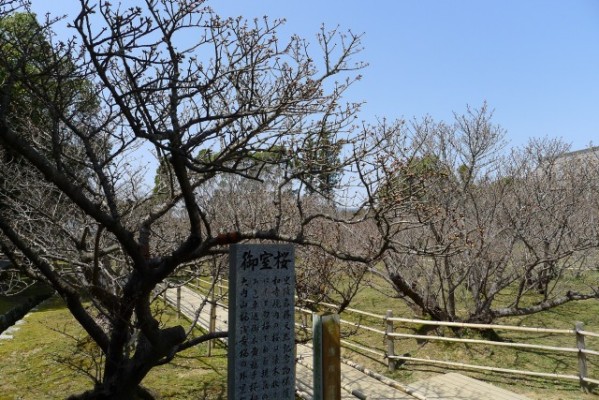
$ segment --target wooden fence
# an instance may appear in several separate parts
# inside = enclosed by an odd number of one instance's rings
[[[599,385],[599,379],[589,377],[587,366],[587,356],[599,356],[599,351],[588,349],[584,338],[599,338],[599,334],[585,330],[583,322],[576,322],[572,329],[560,329],[490,324],[478,324],[424,320],[395,317],[392,310],[387,310],[385,315],[367,312],[351,308],[347,308],[342,312],[355,321],[340,319],[341,324],[350,327],[354,330],[363,330],[379,336],[384,342],[384,350],[371,346],[357,343],[350,340],[342,339],[341,343],[347,348],[355,351],[366,352],[387,363],[389,369],[394,371],[399,361],[423,363],[456,368],[497,372],[546,378],[578,381],[582,389],[587,391],[591,385]],[[412,339],[420,341],[439,341],[490,346],[507,347],[518,349],[537,350],[553,353],[565,353],[576,354],[578,361],[577,375],[538,371],[529,371],[463,363],[451,361],[412,357],[408,355],[396,355],[396,343],[397,339]],[[536,344],[475,339],[434,335],[425,335],[397,332],[398,328],[407,325],[426,325],[440,327],[513,332],[522,332],[553,335],[566,335],[571,336],[574,347],[551,346]],[[312,325],[311,318],[313,311],[305,308],[295,307],[300,316],[300,321],[297,325],[303,330],[310,330]],[[224,301],[227,295],[228,287],[221,281],[214,284],[217,296]],[[197,284],[189,285],[199,289],[202,283],[212,286],[213,282],[198,280]],[[338,308],[335,304],[321,303],[317,304],[333,310]],[[371,325],[380,325],[380,329]]]

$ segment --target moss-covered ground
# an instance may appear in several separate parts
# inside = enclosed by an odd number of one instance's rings
[[[93,387],[93,377],[101,373],[98,355],[93,345],[86,340],[82,330],[69,313],[61,299],[53,297],[42,304],[38,310],[29,315],[11,340],[0,340],[0,400],[27,399],[64,399],[69,395],[82,392]],[[201,344],[180,354],[169,364],[157,367],[148,375],[142,384],[162,399],[226,399],[226,351],[217,345],[212,352],[212,356],[208,357],[207,344]],[[161,320],[166,324],[176,323],[176,315],[167,309]]]

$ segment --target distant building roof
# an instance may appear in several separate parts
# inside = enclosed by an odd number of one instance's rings
[[[561,154],[554,159],[555,164],[558,168],[562,168],[566,165],[579,166],[587,166],[591,165],[595,166],[599,165],[599,146],[595,146],[579,150],[577,150]]]
[[[556,158],[576,158],[580,159],[591,156],[595,158],[599,158],[599,146],[593,146],[595,147],[591,147],[583,149],[573,151],[561,154]]]

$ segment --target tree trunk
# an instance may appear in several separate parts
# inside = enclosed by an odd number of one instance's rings
[[[422,311],[424,313],[428,315],[435,320],[440,321],[451,321],[451,317],[442,309],[436,303],[430,304],[425,299],[416,287],[412,287],[400,274],[391,274],[390,277],[391,281],[397,292],[406,296],[412,300]]]
[[[447,285],[446,312],[451,319],[455,319],[456,314],[455,291],[456,287],[452,278],[451,267],[448,259],[449,257],[445,255],[443,263],[444,273],[445,274],[444,279]]]
[[[70,398],[85,400],[109,400],[154,399],[154,395],[140,384],[152,368],[158,364],[160,360],[169,355],[185,338],[185,331],[180,325],[155,331],[156,337],[156,346],[141,332],[137,340],[135,352],[132,358],[126,357],[122,351],[114,354],[108,354],[105,363],[105,370],[103,382],[97,384],[94,389]],[[112,335],[115,341],[121,337],[120,335]]]

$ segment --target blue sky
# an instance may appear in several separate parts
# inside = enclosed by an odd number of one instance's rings
[[[451,120],[453,111],[462,112],[468,104],[477,108],[484,100],[495,110],[494,121],[507,129],[507,138],[512,146],[522,145],[531,137],[560,137],[575,149],[587,147],[591,142],[599,143],[599,1],[593,0],[453,0],[383,0],[367,2],[362,0],[265,0],[243,1],[222,0],[208,2],[216,11],[225,16],[286,18],[287,22],[282,35],[296,33],[314,42],[321,23],[332,28],[336,26],[364,34],[364,50],[359,57],[370,65],[362,72],[363,78],[348,94],[347,101],[366,101],[361,117],[368,122],[379,116],[390,119],[420,117],[428,114],[436,119]],[[68,13],[78,4],[77,0],[32,0],[36,12]]]

